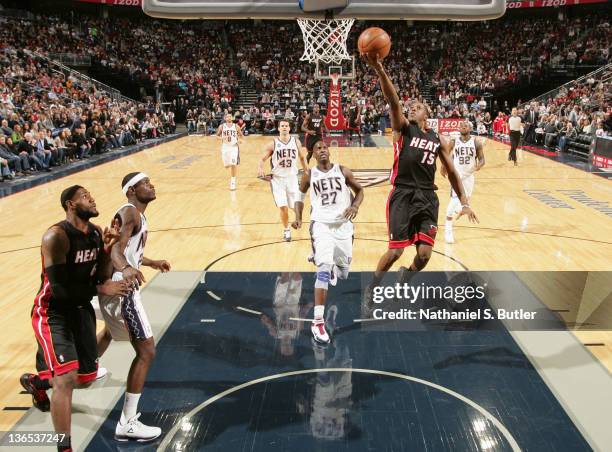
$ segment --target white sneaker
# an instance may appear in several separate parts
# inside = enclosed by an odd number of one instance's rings
[[[103,379],[108,373],[108,371],[107,369],[103,367],[99,367],[97,371],[96,380],[96,381],[99,380]]]
[[[161,435],[161,428],[148,426],[141,423],[138,419],[142,413],[138,413],[124,424],[122,426],[121,422],[118,422],[115,430],[115,440],[122,441],[135,440],[140,442],[151,441],[157,438]]]
[[[235,189],[236,191],[236,182],[232,180],[230,182],[230,190],[234,191]]]
[[[449,230],[445,231],[445,241],[447,244],[451,244],[455,243],[454,238],[452,231],[447,231]]]
[[[337,279],[337,274],[336,267],[337,266],[333,265],[330,273],[330,277],[329,284],[332,286],[336,286],[338,278]]]
[[[291,241],[291,230],[289,229],[285,229],[283,235],[284,240],[287,242]]]
[[[324,344],[328,344],[330,342],[330,338],[325,328],[324,320],[314,320],[311,326],[311,331],[316,342]]]

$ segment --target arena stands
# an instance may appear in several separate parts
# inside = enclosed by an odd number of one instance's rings
[[[4,18],[0,36],[6,48],[31,50],[47,54],[74,53],[89,57],[94,68],[111,73],[141,87],[143,95],[154,95],[152,102],[169,102],[178,120],[190,124],[190,130],[212,132],[227,109],[244,122],[246,131],[263,132],[268,118],[294,117],[299,122],[300,114],[317,102],[325,107],[328,82],[315,79],[313,65],[301,62],[302,36],[294,22],[266,22],[265,26],[251,21],[224,22],[220,21],[190,22],[155,20],[148,18],[109,18],[78,16],[78,26],[72,26],[67,17],[31,16],[27,18]],[[404,22],[388,22],[381,24],[394,38],[405,37],[405,45],[395,45],[385,63],[404,103],[416,98],[424,100],[434,107],[436,117],[469,117],[478,132],[492,133],[492,120],[499,110],[507,111],[510,107],[492,104],[490,98],[504,88],[525,86],[545,76],[550,68],[565,64],[595,66],[608,61],[612,30],[604,15],[586,14],[560,21],[555,18],[506,17],[490,22],[418,23],[408,27]],[[374,132],[388,126],[386,104],[371,72],[358,60],[354,80],[342,82],[342,94],[345,105],[355,98],[361,103],[364,129]],[[353,49],[359,32],[370,24],[358,21],[354,26],[348,46]]]
[[[537,120],[525,131],[525,138],[528,143],[543,144],[546,148],[574,154],[582,159],[587,159],[593,139],[598,136],[610,136],[612,132],[612,122],[610,116],[612,77],[612,64],[608,64],[600,69],[568,83],[550,92],[543,94],[526,105],[525,121],[529,122],[532,110],[537,113]]]

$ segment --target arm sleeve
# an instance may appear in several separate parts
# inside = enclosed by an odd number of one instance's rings
[[[97,293],[95,281],[90,284],[75,283],[71,282],[67,271],[66,264],[55,264],[45,269],[50,285],[53,298],[59,301],[72,304],[89,301]]]

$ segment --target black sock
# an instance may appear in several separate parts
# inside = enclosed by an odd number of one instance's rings
[[[72,452],[71,441],[71,437],[67,435],[63,438],[63,440],[59,442],[58,442],[57,446],[58,452]]]
[[[36,389],[43,390],[48,390],[51,388],[50,381],[49,379],[42,379],[37,375],[36,375],[32,378],[32,382]]]

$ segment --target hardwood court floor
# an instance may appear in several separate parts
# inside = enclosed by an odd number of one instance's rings
[[[29,321],[29,312],[40,281],[40,238],[48,226],[64,218],[58,198],[62,189],[76,183],[85,186],[95,197],[100,213],[97,223],[107,225],[116,209],[126,201],[120,190],[120,181],[127,172],[145,171],[157,187],[158,199],[152,203],[146,213],[151,229],[146,253],[148,257],[169,259],[174,270],[201,270],[208,267],[218,271],[311,271],[312,267],[306,260],[310,247],[307,225],[295,233],[292,243],[282,243],[278,215],[268,184],[256,178],[257,162],[268,137],[247,137],[241,147],[241,161],[237,192],[229,192],[229,176],[221,165],[217,138],[190,136],[49,183],[0,200],[0,266],[3,272],[0,287],[0,306],[4,315],[0,318],[0,384],[3,389],[0,399],[0,408],[30,406],[30,396],[19,394],[18,376],[34,367],[35,340]],[[455,226],[456,245],[443,244],[444,215],[450,186],[445,178],[437,177],[440,201],[439,240],[427,270],[506,270],[603,271],[611,269],[612,243],[610,236],[612,218],[588,205],[578,191],[595,201],[612,202],[612,185],[610,181],[532,154],[526,154],[518,169],[506,162],[507,146],[488,140],[485,150],[487,164],[477,175],[472,205],[481,222],[475,226],[462,219]],[[385,206],[389,190],[385,175],[392,162],[392,147],[332,148],[332,160],[353,168],[361,181],[381,182],[365,189],[365,200],[356,220],[353,271],[372,271],[386,247]],[[581,332],[576,334],[583,343],[604,343],[588,349],[612,370],[612,333]],[[24,411],[0,411],[0,430],[8,430]],[[609,305],[610,281],[602,276],[597,285],[606,288]],[[398,264],[408,265],[414,252],[409,248]],[[536,281],[526,281],[535,292],[540,289]],[[577,309],[570,298],[566,303],[568,310]],[[151,278],[155,272],[145,269],[145,276]],[[559,283],[559,296],[567,293]]]

